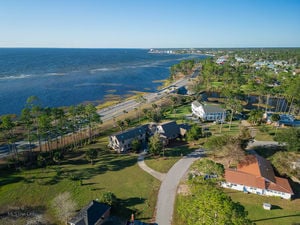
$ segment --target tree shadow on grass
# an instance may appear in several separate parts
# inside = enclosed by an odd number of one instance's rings
[[[6,185],[14,183],[17,183],[23,180],[24,178],[20,176],[8,175],[9,176],[2,177],[0,180],[0,187]]]
[[[119,155],[121,156],[114,156],[109,155],[105,156],[101,156],[101,160],[100,158],[94,165],[90,165],[88,168],[76,169],[65,170],[64,175],[66,177],[72,180],[86,180],[90,179],[95,176],[111,171],[118,171],[128,167],[132,166],[137,163],[137,159],[135,157],[125,156]],[[84,163],[85,166],[89,163]]]

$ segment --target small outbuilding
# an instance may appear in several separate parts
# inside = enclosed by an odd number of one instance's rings
[[[263,208],[266,210],[271,210],[272,205],[269,203],[263,203]]]

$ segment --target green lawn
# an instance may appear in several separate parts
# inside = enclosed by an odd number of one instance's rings
[[[156,202],[156,198],[160,183],[154,178],[140,169],[137,165],[137,155],[123,155],[111,153],[102,150],[94,165],[91,165],[84,157],[84,149],[70,154],[69,158],[57,166],[51,166],[41,169],[26,170],[15,173],[11,173],[4,171],[0,171],[0,212],[4,212],[10,207],[19,206],[17,207],[26,206],[44,208],[46,214],[49,218],[53,218],[53,212],[51,209],[51,200],[60,193],[67,191],[71,193],[73,198],[78,205],[78,209],[80,209],[93,199],[99,199],[104,191],[110,191],[114,193],[119,200],[117,207],[113,208],[113,214],[117,215],[124,218],[129,218],[132,212],[136,212],[136,217],[146,221],[152,218]],[[92,147],[102,146],[102,143],[93,146]],[[82,178],[82,184],[78,180]]]
[[[274,224],[286,225],[297,224],[300,220],[300,199],[293,200],[291,201],[282,199],[275,197],[271,197],[261,196],[253,194],[247,194],[229,189],[223,189],[235,202],[240,202],[245,208],[248,212],[248,215],[251,220],[258,225],[276,225]],[[269,211],[270,210],[264,210],[262,206],[264,202],[272,204],[273,209]]]
[[[271,197],[261,196],[253,194],[247,194],[233,190],[229,189],[222,189],[236,202],[240,202],[245,208],[248,213],[248,217],[251,221],[257,225],[286,225],[299,224],[300,218],[300,199],[293,200],[291,201],[282,199],[275,197]],[[173,221],[172,225],[186,225],[180,218],[176,210],[178,203],[178,198],[181,196],[177,196],[174,211]],[[264,210],[262,206],[264,202],[272,204],[272,210]]]
[[[190,153],[197,148],[193,147],[190,147],[186,145],[182,145],[180,146],[169,146],[171,147],[165,149],[165,153],[164,156],[166,157],[161,156],[161,157],[152,156],[148,157],[145,158],[145,163],[151,168],[159,172],[164,173],[168,172],[169,170],[181,157]]]
[[[191,106],[190,104],[184,105],[176,107],[175,108],[172,112],[167,113],[167,115],[165,117],[166,120],[178,120],[179,123],[185,122],[181,120],[186,116],[184,115],[191,114]]]

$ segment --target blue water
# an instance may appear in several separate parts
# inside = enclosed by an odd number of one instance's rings
[[[206,56],[186,55],[149,54],[147,49],[48,49],[12,48],[0,48],[0,115],[11,113],[19,114],[24,106],[27,98],[33,95],[37,96],[44,107],[54,107],[74,105],[86,102],[99,103],[105,100],[105,97],[110,94],[119,95],[123,97],[134,93],[131,91],[155,91],[162,83],[154,83],[153,80],[161,80],[169,77],[169,70],[170,66],[184,59],[195,58],[202,58]]]

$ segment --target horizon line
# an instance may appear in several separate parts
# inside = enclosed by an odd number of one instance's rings
[[[23,47],[17,46],[11,47],[13,46],[6,47],[0,46],[0,49],[12,49],[16,48],[23,49],[260,49],[264,48],[269,49],[277,49],[296,48],[300,48],[300,46],[267,46],[266,48],[266,46],[238,47],[39,47],[27,46]]]

